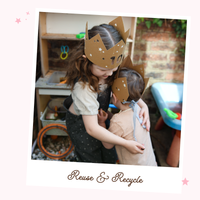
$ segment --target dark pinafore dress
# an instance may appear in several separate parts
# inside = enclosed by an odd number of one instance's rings
[[[113,164],[116,163],[117,157],[116,152],[114,147],[111,149],[106,149],[102,144],[102,142],[94,138],[87,133],[83,122],[82,115],[76,115],[72,114],[67,108],[66,119],[66,124],[68,133],[75,148],[74,152],[75,152],[76,161],[82,162],[101,163],[109,163]],[[105,111],[107,111],[109,105],[110,99],[111,87],[109,87],[104,91],[99,93],[97,99],[100,105],[99,109],[101,108]],[[66,99],[64,103],[65,107],[69,108],[72,102],[72,100],[71,96]]]

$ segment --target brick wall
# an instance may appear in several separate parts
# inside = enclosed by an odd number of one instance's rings
[[[150,78],[149,84],[147,89],[144,94],[143,99],[149,107],[150,113],[156,113],[158,110],[152,95],[150,91],[151,85],[156,82],[166,82],[183,83],[184,75],[184,56],[181,55],[179,49],[183,47],[185,43],[185,38],[176,38],[176,34],[170,24],[165,25],[164,23],[162,27],[155,26],[151,26],[149,30],[143,22],[137,26],[134,50],[134,55],[133,60],[134,64],[139,64],[144,63],[145,67],[145,76]]]

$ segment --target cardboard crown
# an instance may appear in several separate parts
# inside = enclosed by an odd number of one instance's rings
[[[128,99],[129,95],[127,83],[126,77],[124,77],[118,78],[120,69],[124,67],[135,70],[135,71],[141,75],[144,81],[145,87],[144,85],[144,90],[142,94],[143,95],[147,86],[149,79],[150,78],[144,78],[144,66],[142,63],[141,65],[133,66],[130,56],[128,56],[123,60],[122,64],[121,64],[112,86],[112,91],[121,102],[126,101]]]
[[[109,25],[111,25],[116,28],[116,29],[120,34],[122,36],[123,40],[119,41],[116,45],[111,48],[107,50],[99,34],[96,35],[90,39],[89,40],[88,31],[88,23],[86,23],[86,27],[85,44],[85,49],[84,47],[86,57],[94,64],[107,69],[112,69],[118,67],[122,62],[123,55],[125,48],[126,44],[126,40],[129,34],[129,30],[125,32],[124,31],[124,26],[123,22],[122,17],[117,17],[117,18],[110,22]]]

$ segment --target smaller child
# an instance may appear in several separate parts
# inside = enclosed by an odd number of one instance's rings
[[[136,73],[135,68],[132,64],[130,57],[126,57],[126,58],[121,65],[118,75],[113,84],[112,88],[113,94],[111,99],[113,104],[120,109],[119,113],[113,115],[111,119],[110,124],[109,131],[127,140],[134,140],[145,146],[144,154],[134,154],[130,153],[127,149],[121,146],[115,145],[119,161],[120,164],[140,165],[151,166],[157,166],[155,156],[153,150],[149,132],[147,131],[145,125],[141,126],[143,119],[139,117],[140,107],[136,104],[141,97],[148,82],[145,78],[145,83],[141,75],[144,71],[142,66],[139,67]],[[98,116],[98,120],[100,125],[105,127],[104,123],[107,116],[100,111]],[[109,149],[113,147],[114,145],[107,143],[103,142],[104,147]],[[141,74],[139,72],[140,70]]]

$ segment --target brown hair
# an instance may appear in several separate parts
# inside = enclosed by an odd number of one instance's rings
[[[127,81],[129,96],[127,100],[128,101],[135,100],[133,101],[138,101],[141,97],[144,90],[144,88],[145,84],[143,79],[141,75],[135,71],[135,70],[123,67],[123,68],[120,69],[119,76],[117,77],[126,77]]]
[[[71,86],[71,89],[73,89],[75,84],[75,79],[78,78],[78,80],[83,82],[85,85],[87,81],[89,84],[90,89],[95,92],[99,92],[98,85],[99,81],[98,77],[94,76],[91,71],[91,66],[93,63],[88,60],[89,59],[83,57],[84,53],[84,40],[83,40],[70,52],[69,57],[69,63],[66,69],[67,84]],[[119,33],[113,26],[105,24],[102,24],[98,26],[94,26],[92,29],[88,30],[89,39],[93,37],[99,33],[104,44],[107,50],[111,48],[115,45],[121,40],[123,40],[120,34]],[[107,81],[108,85],[112,85],[114,78],[116,72],[114,72],[112,76],[108,77]]]

